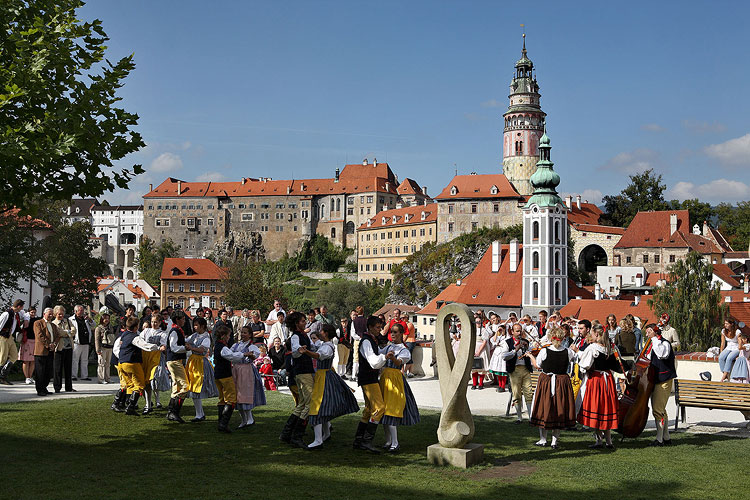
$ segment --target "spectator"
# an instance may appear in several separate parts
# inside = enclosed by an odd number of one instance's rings
[[[524,338],[523,327],[517,322],[512,329],[512,336],[506,342],[501,344],[502,356],[506,363],[506,369],[510,376],[513,402],[516,408],[517,416],[516,423],[521,423],[522,419],[522,396],[525,400],[529,418],[531,415],[531,408],[533,397],[533,393],[531,385],[531,379],[532,367],[530,359],[526,354],[529,348],[529,344],[528,339]]]
[[[39,318],[36,317],[36,308],[32,306],[27,310],[28,320],[22,331],[22,336],[19,356],[22,363],[22,367],[25,378],[25,383],[29,385],[33,384],[34,367],[35,361],[34,357],[35,345],[35,337],[33,325]]]
[[[51,323],[53,315],[53,309],[48,307],[43,312],[42,318],[34,323],[35,335],[35,349],[34,353],[35,361],[35,371],[34,376],[37,395],[42,396],[46,396],[50,394],[47,388],[53,372],[52,353],[54,350],[53,338],[59,337],[56,326]]]
[[[617,333],[614,341],[624,358],[625,357],[633,357],[636,353],[636,337],[634,333],[634,327],[632,322],[626,317],[620,320]]]
[[[351,310],[349,319],[342,317],[340,327],[336,331],[338,342],[336,347],[338,360],[337,370],[336,370],[343,380],[347,380],[346,373],[346,369],[352,346],[350,332],[350,327],[356,317],[356,312]]]
[[[141,316],[139,324],[139,331],[142,331],[146,322],[151,323],[152,310],[150,306],[145,306],[141,314]]]
[[[273,309],[269,313],[267,318],[265,322],[267,326],[273,326],[278,320],[278,314],[282,312],[286,318],[286,313],[283,309],[279,300],[274,300]]]
[[[328,313],[327,305],[320,305],[320,313],[314,318],[321,323],[321,327],[326,324],[332,326],[335,330],[338,326],[335,318],[332,314]]]
[[[228,314],[228,318],[232,325],[232,332],[235,334],[239,334],[243,319],[242,312],[240,316],[235,315],[232,307],[228,306],[225,308]],[[231,339],[235,339],[235,335],[231,335]]]
[[[212,333],[212,347],[215,342],[218,330],[222,325],[228,327],[232,333],[234,332],[232,324],[229,318],[229,312],[225,309],[220,310],[218,316],[220,317],[216,321],[213,328]],[[229,343],[231,344],[234,337],[233,333],[230,337]]]
[[[670,342],[675,353],[680,350],[680,343],[678,333],[669,323],[670,319],[670,315],[666,313],[663,313],[660,318],[664,323],[664,325],[661,329],[662,338]]]
[[[491,329],[483,326],[483,314],[478,311],[475,315],[475,323],[477,334],[476,344],[474,356],[474,363],[472,371],[472,390],[482,390],[484,387],[484,379],[489,366],[491,349],[490,348]]]
[[[525,334],[530,341],[538,344],[540,339],[539,332],[534,323],[530,315],[526,314],[521,318],[521,323]]]
[[[617,323],[617,317],[613,314],[609,314],[606,319],[605,329],[611,343],[615,343],[615,339],[620,331],[620,328]]]
[[[384,329],[387,334],[389,341],[392,341],[392,337],[390,333],[391,328],[395,324],[400,324],[403,328],[402,332],[406,332],[408,329],[406,322],[401,318],[401,310],[398,308],[396,308],[392,311],[391,318],[386,325]]]
[[[639,327],[634,316],[631,314],[626,314],[624,318],[629,320],[633,326],[633,333],[635,337],[635,348],[634,352],[636,356],[638,356],[643,347],[643,336],[642,331]]]
[[[116,333],[110,322],[110,315],[107,311],[101,314],[99,319],[100,323],[95,330],[94,337],[95,347],[98,358],[98,382],[101,384],[110,384],[110,366],[112,351],[116,337]]]
[[[285,318],[286,316],[284,312],[279,312],[276,317],[277,317],[277,321],[273,325],[270,332],[269,337],[267,341],[267,345],[273,345],[274,339],[279,338],[283,344],[289,336],[287,325],[285,323]]]
[[[355,308],[356,316],[352,322],[350,329],[350,334],[352,341],[352,354],[351,358],[352,362],[352,367],[350,372],[347,364],[347,373],[353,380],[357,380],[357,377],[359,365],[359,349],[362,336],[367,330],[367,319],[364,315],[364,307],[360,305]]]
[[[321,322],[317,320],[317,316],[314,310],[309,310],[307,314],[307,318],[305,326],[304,333],[307,333],[308,335],[317,334],[320,330],[322,326]]]
[[[746,383],[750,383],[749,376],[750,372],[749,368],[750,360],[750,351],[747,350],[750,346],[748,334],[741,332],[736,336],[739,337],[738,344],[740,354],[734,364],[731,374],[730,382]],[[743,411],[746,420],[750,420],[750,415],[747,411]]]
[[[539,319],[535,324],[540,338],[544,338],[546,334],[547,330],[547,326],[548,314],[546,310],[541,310],[538,314]]]
[[[732,370],[733,365],[740,353],[740,345],[739,343],[741,331],[737,328],[737,323],[733,318],[727,317],[724,322],[724,327],[721,332],[721,352],[719,356],[719,365],[722,375],[721,382],[729,381],[729,375]]]
[[[209,328],[212,332],[215,325],[215,320],[213,315],[213,311],[209,308],[204,308],[203,310],[205,313],[205,320],[206,318],[208,328]]]
[[[88,369],[89,347],[93,337],[92,332],[92,326],[88,314],[81,305],[74,306],[74,315],[69,318],[72,331],[74,345],[73,349],[72,370],[72,380],[77,381],[79,374],[82,380],[91,380],[88,374]]]
[[[502,356],[503,352],[502,345],[506,342],[509,337],[505,329],[500,322],[501,318],[495,313],[491,311],[490,316],[490,323],[489,328],[492,333],[490,339],[490,343],[494,348],[490,361],[489,368],[490,372],[497,377],[498,385],[497,392],[505,392],[508,378],[505,361]]]
[[[54,307],[53,313],[55,317],[53,323],[57,328],[57,332],[60,337],[54,339],[56,347],[53,364],[54,375],[53,384],[56,393],[60,392],[64,383],[66,392],[76,392],[72,385],[73,334],[73,328],[69,319],[65,317],[65,308],[60,305]]]
[[[263,362],[259,369],[259,373],[263,376],[265,389],[272,391],[276,391],[278,390],[274,380],[274,375],[272,363],[271,359],[268,355],[263,358]]]
[[[259,312],[256,310],[252,310],[250,322],[247,326],[250,330],[252,337],[252,344],[265,344],[266,341],[265,336],[266,327],[264,322],[261,321]]]
[[[13,303],[13,307],[0,314],[0,383],[7,385],[13,385],[6,379],[13,365],[18,359],[18,350],[15,341],[15,335],[22,330],[24,316],[23,310],[24,300],[18,299]]]
[[[271,358],[273,370],[277,371],[283,369],[285,361],[286,349],[283,343],[280,338],[276,337],[273,342],[272,346],[268,351],[268,356]]]

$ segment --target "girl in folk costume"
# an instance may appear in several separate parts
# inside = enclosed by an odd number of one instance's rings
[[[230,350],[245,355],[243,359],[232,363],[232,373],[237,391],[237,408],[240,413],[242,420],[241,424],[236,428],[239,430],[256,424],[252,413],[253,408],[267,404],[260,375],[253,361],[260,356],[259,344],[255,343],[252,334],[251,325],[246,325],[240,329],[240,341],[233,344]]]
[[[317,370],[315,374],[308,423],[313,426],[315,438],[313,442],[308,445],[306,449],[311,450],[320,449],[325,441],[330,438],[331,420],[342,415],[359,412],[359,405],[351,390],[336,371],[332,367],[335,349],[332,340],[336,335],[336,329],[331,325],[325,323],[317,334],[320,340],[317,344],[315,353],[305,348],[303,354],[317,360]]]
[[[386,361],[380,379],[380,384],[385,404],[385,413],[381,421],[384,426],[386,437],[386,442],[383,448],[391,453],[397,453],[400,449],[397,430],[399,425],[413,425],[419,423],[420,419],[418,408],[413,394],[405,377],[400,370],[402,366],[412,361],[408,348],[402,343],[404,333],[402,324],[394,323],[390,331],[392,342],[380,350],[380,354],[385,355]]]
[[[214,353],[215,379],[219,396],[218,409],[218,428],[219,432],[231,433],[229,426],[230,419],[237,402],[237,391],[234,381],[232,365],[254,356],[251,352],[242,353],[237,350],[231,349],[227,346],[233,331],[226,325],[221,325],[217,329]],[[248,327],[244,327],[246,342],[249,342],[250,337]],[[204,318],[196,318],[196,323],[200,320],[205,326],[206,322]]]
[[[605,446],[610,449],[614,448],[611,439],[611,429],[617,429],[617,410],[618,404],[615,381],[612,371],[622,371],[612,349],[612,345],[606,332],[601,324],[597,324],[592,327],[591,334],[592,343],[584,350],[577,354],[579,369],[585,372],[585,377],[576,401],[576,406],[581,408],[578,412],[578,422],[595,430],[596,441],[589,448],[601,448]],[[605,444],[601,443],[604,437]]]
[[[651,364],[655,369],[655,383],[651,398],[652,413],[655,420],[657,432],[656,440],[652,442],[651,446],[671,445],[668,418],[666,406],[672,390],[673,379],[676,378],[675,353],[670,342],[662,337],[660,329],[656,324],[650,324],[645,327],[647,337],[651,338],[650,355]]]
[[[488,323],[486,326],[483,321],[483,313],[479,310],[475,316],[475,320],[477,332],[477,344],[474,357],[474,366],[472,370],[472,390],[482,390],[484,387],[484,380],[485,374],[489,367],[491,351],[490,337],[492,333]]]
[[[166,352],[161,352],[159,363],[155,369],[151,383],[151,388],[154,399],[156,409],[162,409],[159,396],[160,391],[169,391],[171,387],[169,372],[166,365]],[[152,315],[152,327],[155,331],[154,336],[158,335],[161,340],[161,345],[167,345],[168,338],[167,325],[159,312],[155,311]]]
[[[547,332],[551,345],[541,349],[537,356],[530,355],[534,367],[540,371],[533,402],[530,424],[539,427],[540,439],[534,445],[541,446],[546,446],[548,429],[553,429],[551,448],[557,449],[560,431],[574,426],[576,422],[575,405],[575,399],[570,378],[567,373],[571,362],[575,359],[575,354],[571,349],[563,347],[562,343],[566,332],[561,328],[555,328]]]
[[[188,376],[190,396],[193,400],[195,408],[195,416],[190,422],[198,422],[205,421],[205,415],[202,404],[203,399],[215,397],[219,394],[215,383],[213,367],[209,359],[209,353],[211,345],[211,336],[207,329],[207,324],[203,318],[196,318],[193,325],[195,332],[186,339],[185,344],[186,349],[192,352],[187,362],[186,371]]]
[[[489,371],[497,378],[498,384],[497,392],[505,392],[507,384],[508,378],[505,361],[502,356],[502,351],[499,347],[502,342],[506,341],[508,337],[504,326],[500,324],[500,317],[492,311],[489,316],[491,321],[488,327],[492,333],[489,342],[493,349],[491,358],[489,364]]]
[[[143,414],[146,415],[152,413],[153,409],[151,398],[152,392],[152,381],[154,377],[161,358],[161,351],[146,351],[142,353],[142,366],[146,382],[145,389],[145,404]],[[154,322],[152,317],[145,317],[142,321],[143,328],[139,336],[143,341],[160,346],[166,345],[166,335],[163,336],[158,328],[160,322]]]

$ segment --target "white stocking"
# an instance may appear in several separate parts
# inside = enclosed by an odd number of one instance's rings
[[[385,425],[384,426],[384,431],[386,439],[384,446],[391,446],[392,442],[391,427],[393,426]]]
[[[535,444],[540,445],[542,445],[547,443],[547,429],[541,428],[539,428],[540,440]]]
[[[397,434],[399,433],[397,431],[398,427],[394,425],[386,425],[385,427],[390,429],[390,443],[392,448],[395,448],[399,446],[398,438]]]
[[[196,418],[201,418],[205,415],[203,411],[202,400],[199,398],[195,398],[193,399],[195,410],[195,414]]]
[[[244,427],[247,423],[246,411],[244,410],[239,410],[239,411],[241,418],[241,423],[239,427]]]
[[[252,412],[251,408],[250,410],[244,410],[246,413],[246,418],[247,424],[252,424],[256,421],[254,421],[254,417],[252,413]]]
[[[520,402],[516,404],[517,420],[520,421],[522,420],[522,405]]]
[[[157,405],[160,405],[159,391],[154,389],[153,391],[153,395],[154,401]]]
[[[668,421],[665,416],[665,418],[662,426],[663,428],[663,440],[665,441],[669,441],[670,439],[669,425]]]
[[[323,439],[324,441],[330,437],[331,425],[329,421],[327,422],[325,422],[323,435]]]
[[[315,438],[315,440],[311,443],[308,446],[312,447],[320,445],[323,443],[323,433],[322,428],[323,424],[317,424],[313,426],[313,427]]]
[[[354,379],[358,377],[358,371],[359,363],[353,363],[352,375]]]
[[[151,396],[152,390],[150,384],[147,384],[144,389],[143,396],[144,394],[145,404],[145,408],[151,408],[152,404],[151,400]]]

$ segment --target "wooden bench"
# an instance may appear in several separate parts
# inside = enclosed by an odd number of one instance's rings
[[[531,373],[531,383],[532,393],[534,393],[536,389],[540,371],[535,371]],[[511,406],[512,406],[513,396],[512,391],[510,391],[510,396],[507,406],[506,412],[506,416],[510,416]],[[510,387],[510,376],[508,382],[508,387]]]
[[[674,385],[675,401],[677,409],[677,414],[675,420],[675,429],[676,431],[680,417],[685,424],[685,407],[693,407],[742,411],[746,419],[750,418],[750,384],[695,380],[688,380],[674,379]]]

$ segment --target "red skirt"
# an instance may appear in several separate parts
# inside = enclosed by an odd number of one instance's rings
[[[618,425],[617,412],[618,403],[614,377],[608,372],[603,372],[592,370],[587,375],[585,383],[582,388],[584,392],[581,409],[576,420],[583,425],[594,429],[605,430],[617,429]]]

